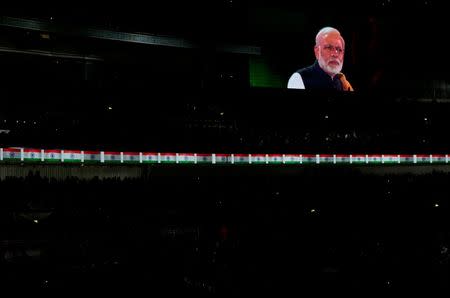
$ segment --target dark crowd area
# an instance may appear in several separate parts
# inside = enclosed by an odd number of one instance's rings
[[[3,288],[56,289],[143,290],[147,293],[161,294],[234,295],[303,293],[307,290],[343,290],[448,289],[450,273],[448,180],[450,176],[446,173],[386,175],[365,174],[341,168],[306,172],[294,175],[171,175],[150,176],[144,179],[81,179],[74,177],[63,180],[49,179],[32,172],[25,178],[8,177],[0,182],[2,192],[0,224],[0,279]]]

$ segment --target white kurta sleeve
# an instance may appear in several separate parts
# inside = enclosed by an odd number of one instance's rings
[[[294,73],[289,79],[287,88],[292,89],[305,89],[304,83],[302,78],[300,74],[298,73]]]

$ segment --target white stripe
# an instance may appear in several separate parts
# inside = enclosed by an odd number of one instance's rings
[[[433,163],[433,157],[431,153],[430,156],[430,163]]]
[[[3,148],[0,148],[0,160],[3,161]]]
[[[382,155],[382,161],[381,159],[382,163],[383,165],[385,160],[384,159],[384,155]]]
[[[100,162],[103,163],[105,162],[104,153],[104,151],[100,151]]]
[[[370,163],[369,162],[369,159],[368,154],[366,154],[365,159],[366,164]]]
[[[417,157],[415,153],[413,156],[413,163],[416,164],[417,162]]]
[[[61,150],[61,162],[64,162],[64,150]]]
[[[84,160],[84,152],[82,149],[81,154],[81,161],[83,164]]]
[[[303,164],[303,156],[304,155],[300,154],[300,164]]]
[[[215,164],[216,164],[216,155],[214,152],[212,155],[212,163]]]
[[[124,161],[124,156],[123,152],[120,152],[120,162],[123,163]]]
[[[143,156],[142,152],[139,152],[139,163],[143,163]]]
[[[316,164],[320,164],[320,155],[318,154],[316,154]]]
[[[333,154],[333,163],[336,164],[336,154]]]
[[[351,154],[350,156],[350,164],[354,163],[353,162],[353,158]]]
[[[197,155],[195,152],[194,155],[194,162],[196,165],[198,161],[197,157]]]
[[[231,154],[231,163],[234,164],[234,154]]]
[[[179,163],[179,156],[177,152],[176,155],[176,160],[175,158],[176,163]]]
[[[158,153],[158,159],[157,157],[158,163],[161,163],[161,155],[162,154]]]
[[[23,161],[24,161],[24,149],[22,148],[20,148],[20,160]]]
[[[265,163],[268,164],[269,162],[269,158],[267,153],[265,156]]]
[[[44,159],[44,149],[41,149],[41,160],[43,163]]]
[[[400,155],[397,156],[398,160],[399,165],[401,161],[400,160]]]

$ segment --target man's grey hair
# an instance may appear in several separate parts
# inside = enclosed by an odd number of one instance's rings
[[[345,48],[345,42],[343,38],[338,30],[332,27],[324,27],[318,32],[315,39],[316,45],[317,46],[319,45],[320,41],[323,37],[323,36],[332,32],[339,34],[341,40],[344,48]]]

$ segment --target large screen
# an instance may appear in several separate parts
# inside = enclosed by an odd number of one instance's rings
[[[446,10],[440,2],[429,0],[369,0],[356,4],[346,1],[277,1],[221,0],[209,5],[185,3],[181,6],[170,3],[137,14],[134,6],[127,7],[135,13],[130,14],[120,11],[113,15],[59,15],[47,17],[20,15],[1,18],[0,23],[0,62],[5,70],[0,76],[6,89],[12,89],[11,93],[32,90],[21,85],[36,86],[34,93],[44,90],[44,95],[59,87],[63,93],[72,88],[76,94],[85,86],[100,89],[99,94],[109,93],[108,98],[121,94],[129,97],[130,93],[142,94],[156,90],[165,92],[173,90],[205,89],[222,90],[237,87],[288,89],[293,92],[301,90],[353,90],[357,92],[392,94],[429,98],[449,98],[448,72],[450,61],[446,56],[446,37],[448,33]]]
[[[448,29],[445,23],[445,17],[435,1],[407,1],[369,1],[366,9],[356,10],[349,5],[330,6],[325,1],[322,6],[306,7],[299,5],[252,5],[249,10],[249,31],[251,36],[260,38],[261,54],[249,58],[249,76],[250,86],[258,87],[306,89],[330,88],[330,82],[325,82],[328,76],[320,77],[325,73],[342,73],[355,91],[368,92],[398,92],[404,95],[446,97],[448,92],[448,77],[447,70],[450,64],[446,56],[446,39]],[[325,27],[333,27],[337,31],[322,31],[323,35],[317,34]],[[298,78],[302,73],[307,82],[301,82]]]

